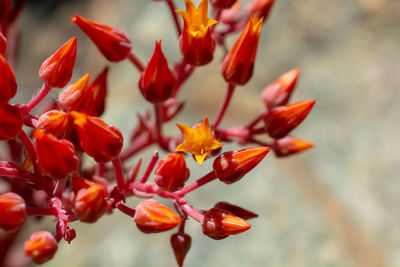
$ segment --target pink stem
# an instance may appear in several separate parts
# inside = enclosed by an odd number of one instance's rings
[[[215,171],[212,171],[210,172],[201,178],[200,178],[194,182],[184,187],[180,190],[176,192],[175,193],[182,197],[186,195],[188,193],[202,186],[207,183],[212,181],[217,178],[214,172]]]
[[[122,164],[120,157],[118,157],[112,161],[112,163],[114,167],[116,177],[117,185],[119,189],[124,189],[125,187],[125,179]]]
[[[155,166],[155,165],[159,158],[158,153],[156,150],[152,155],[152,156],[145,171],[139,181],[141,182],[139,183],[145,183],[148,179],[152,171]]]
[[[27,207],[26,210],[27,215],[30,216],[49,216],[51,215],[56,216],[57,214],[57,209],[53,207]]]
[[[228,87],[226,95],[222,105],[219,110],[217,114],[217,116],[213,124],[212,123],[212,128],[216,129],[219,125],[221,122],[229,104],[231,100],[235,87],[235,85],[233,84],[229,84]]]
[[[250,123],[250,124],[246,127],[250,129],[256,126],[262,119],[266,117],[269,112],[269,111],[266,107],[259,115],[259,116]]]
[[[131,217],[134,217],[135,213],[135,209],[133,209],[120,202],[119,201],[116,205],[116,208],[120,210],[122,212]]]
[[[67,179],[63,179],[61,180],[57,180],[55,188],[53,192],[53,195],[59,198],[61,198],[63,192],[65,188],[67,181]]]
[[[128,55],[128,59],[130,60],[132,64],[136,66],[139,71],[142,72],[144,71],[144,66],[143,64],[136,55],[132,52],[131,51]]]
[[[203,219],[204,216],[198,211],[192,207],[182,198],[180,199],[179,199],[178,203],[184,212],[195,220],[199,222],[200,223],[202,223]]]
[[[153,142],[152,138],[150,133],[146,133],[141,135],[133,142],[132,142],[128,148],[122,152],[120,156],[122,162],[128,159],[138,152],[152,144]]]
[[[175,11],[176,9],[175,5],[174,4],[173,0],[166,0],[166,2],[171,12],[171,14],[173,18],[176,28],[178,36],[179,38],[182,33],[182,32],[178,19],[178,17]]]
[[[53,88],[45,83],[37,94],[23,107],[23,111],[27,113],[29,112],[39,104],[47,95],[51,90]]]

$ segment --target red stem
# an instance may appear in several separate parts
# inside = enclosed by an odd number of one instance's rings
[[[49,216],[51,215],[56,216],[57,214],[57,209],[53,207],[27,207],[26,210],[27,215],[30,216]]]
[[[259,122],[268,115],[269,111],[268,108],[265,108],[259,115],[259,116],[252,121],[252,122],[246,127],[250,129],[256,126],[258,123]]]
[[[18,138],[21,142],[25,148],[29,155],[34,168],[35,174],[40,174],[39,168],[38,167],[36,163],[37,159],[37,155],[33,144],[31,140],[27,134],[26,134],[22,129],[18,135]]]
[[[28,113],[40,103],[47,95],[51,90],[53,88],[45,83],[37,94],[23,107],[23,111],[27,113]]]
[[[154,109],[156,121],[155,140],[161,145],[163,144],[162,127],[163,119],[162,108],[162,104],[156,103],[158,104],[154,104]]]
[[[217,128],[221,122],[229,104],[231,100],[235,87],[235,85],[233,84],[229,84],[228,87],[226,95],[222,105],[221,105],[216,118],[213,124],[212,123],[212,128]]]
[[[119,189],[125,189],[125,179],[122,164],[120,157],[118,157],[112,161],[112,163],[114,167],[116,177],[117,185]]]
[[[120,156],[122,162],[128,159],[138,152],[147,147],[153,143],[153,140],[150,133],[145,133],[136,138],[134,142],[132,142],[128,148],[122,152]]]
[[[128,58],[134,66],[136,66],[139,71],[142,72],[144,71],[144,66],[143,64],[136,55],[132,52],[131,51],[128,55]]]
[[[158,153],[156,150],[152,155],[152,156],[145,171],[139,181],[141,182],[139,183],[145,183],[149,177],[155,165],[159,158]]]
[[[134,217],[135,213],[135,210],[131,208],[120,202],[119,201],[116,205],[116,208],[120,210],[122,212],[131,217]]]
[[[195,220],[199,222],[200,223],[202,223],[203,219],[204,216],[198,211],[192,207],[182,198],[183,199],[179,199],[178,203],[184,212]]]
[[[67,179],[63,179],[61,180],[57,180],[55,188],[53,192],[53,195],[59,198],[61,198],[63,192],[65,188],[67,181]]]
[[[176,192],[175,193],[181,197],[185,196],[188,193],[202,186],[207,183],[212,181],[217,178],[214,172],[215,171],[212,171],[210,172],[201,178],[200,178],[194,182],[184,187],[180,190]]]
[[[182,33],[181,27],[178,20],[178,17],[175,11],[176,9],[175,5],[174,4],[173,0],[166,0],[166,2],[171,12],[171,14],[173,18],[176,28],[178,36],[179,38]]]

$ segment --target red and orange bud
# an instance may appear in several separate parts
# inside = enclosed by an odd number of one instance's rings
[[[259,216],[255,213],[238,206],[225,202],[219,202],[213,206],[216,208],[224,210],[230,212],[235,215],[245,220],[246,220],[258,217]]]
[[[155,175],[154,179],[157,185],[163,189],[172,192],[176,191],[182,188],[189,177],[190,173],[189,169],[186,166],[185,157],[183,153],[172,153],[164,160],[159,161],[156,167],[155,171]]]
[[[93,93],[94,109],[96,113],[96,116],[100,116],[103,114],[105,107],[105,101],[107,94],[107,83],[108,67],[106,67],[96,78],[89,86],[89,87]]]
[[[107,207],[107,203],[105,199],[107,194],[106,190],[100,185],[94,184],[88,188],[84,188],[78,191],[74,201],[74,207],[75,213],[80,220],[80,221],[88,223],[93,223],[97,221],[105,212]]]
[[[287,136],[283,138],[275,140],[273,144],[273,149],[277,157],[283,157],[302,152],[311,148],[314,147],[314,144],[310,142],[291,136]]]
[[[252,16],[256,16],[255,15],[260,17],[267,18],[272,7],[275,1],[276,0],[254,0],[248,4],[245,8],[246,13],[248,17]]]
[[[37,162],[40,168],[46,175],[55,179],[63,179],[67,177],[67,175],[78,168],[78,159],[75,154],[75,150],[73,144],[67,140],[59,140],[54,136],[50,134],[45,133],[44,131],[36,130],[33,134],[36,139],[35,145],[35,149],[38,157]]]
[[[12,192],[8,192],[0,195],[0,229],[7,231],[14,231],[18,229],[25,221],[26,217],[26,207],[24,199],[18,195]]]
[[[13,71],[8,63],[4,57],[3,57],[0,52],[0,74],[1,72],[0,79],[0,102],[7,102],[12,98],[14,97],[17,91],[17,85],[15,76]]]
[[[239,85],[243,85],[247,83],[252,76],[257,50],[259,37],[261,32],[261,27],[263,19],[259,17],[255,16],[250,18],[246,27],[225,58],[221,65],[221,71],[225,80],[230,83]]]
[[[96,184],[95,183],[86,179],[74,176],[73,178],[72,176],[71,182],[72,190],[76,193],[82,189],[87,189],[92,186]]]
[[[59,94],[58,101],[59,104],[62,109],[67,112],[68,111],[76,110],[81,112],[85,112],[85,106],[94,106],[83,102],[86,101],[93,101],[93,99],[85,97],[89,94],[88,85],[90,75],[91,74],[87,73],[74,83],[66,88]]]
[[[107,25],[101,24],[79,16],[75,15],[71,20],[73,22],[90,38],[100,51],[109,61],[116,62],[123,60],[127,57],[131,50],[131,42],[128,37],[126,33],[122,30],[116,29]]]
[[[156,42],[155,49],[152,56],[147,64],[145,69],[142,73],[139,82],[139,87],[141,92],[146,99],[147,100],[152,103],[159,103],[165,101],[172,96],[176,80],[174,74],[171,70],[168,65],[168,61],[162,51],[161,46],[161,41]]]
[[[250,148],[246,148],[242,150],[236,151],[226,152],[222,154],[216,158],[213,164],[214,173],[215,173],[219,180],[227,184],[233,183],[239,180],[246,174],[250,171],[267,155],[270,150],[270,147],[252,147]]]
[[[134,216],[134,220],[139,230],[145,233],[155,233],[167,231],[177,226],[181,222],[181,218],[173,211],[169,208],[161,204],[156,201],[151,199],[142,202],[137,206],[135,215]]]
[[[7,48],[7,41],[4,35],[0,32],[0,55],[3,55],[5,52]]]
[[[191,246],[191,238],[188,234],[182,233],[176,233],[172,235],[170,240],[172,248],[173,248],[176,259],[179,266],[180,267],[184,266],[183,265],[184,260]]]
[[[211,0],[211,4],[215,7],[221,9],[227,9],[233,6],[237,0]]]
[[[285,105],[287,104],[292,93],[296,85],[298,78],[300,74],[300,69],[296,68],[286,73],[281,76],[273,83],[265,88],[261,95],[262,100],[263,100],[269,109],[271,109],[277,106]]]
[[[176,151],[187,152],[192,153],[198,163],[199,163],[201,166],[208,153],[223,146],[223,144],[219,142],[213,137],[209,123],[208,119],[206,116],[198,127],[192,128],[182,124],[177,124],[185,140],[180,144],[176,147]]]
[[[119,156],[123,143],[123,138],[121,132],[116,127],[110,126],[100,119],[99,118],[90,116],[86,114],[75,111],[70,112],[70,113],[74,120],[74,124],[77,130],[81,146],[84,152],[85,152],[95,160],[100,163],[108,162]]]
[[[184,58],[189,64],[197,66],[204,65],[212,61],[215,48],[215,41],[212,36],[210,26],[217,23],[217,21],[208,18],[208,0],[202,0],[197,9],[191,0],[185,0],[186,8],[186,12],[182,10],[175,11],[182,16],[184,23],[182,34],[180,38],[180,43],[181,53],[183,54]]]
[[[23,118],[22,114],[18,108],[14,106],[7,103],[0,103],[0,140],[2,141],[11,139],[17,136],[21,130],[23,125]]]
[[[50,232],[44,231],[39,231],[32,234],[28,240],[24,244],[24,250],[26,255],[33,261],[38,264],[44,263],[52,259],[57,251],[58,247],[58,243],[54,237]]]
[[[266,130],[271,137],[277,139],[283,138],[288,134],[302,122],[307,116],[315,104],[315,100],[310,100],[304,101],[297,102],[289,105],[273,108],[265,119]]]
[[[203,220],[202,227],[203,233],[211,238],[218,240],[223,239],[229,236],[229,235],[233,235],[241,233],[247,230],[251,227],[246,221],[239,217],[227,211],[217,208],[212,208],[204,214],[204,218]]]
[[[66,43],[61,47],[51,56],[44,61],[39,71],[39,75],[43,82],[52,87],[61,88],[65,86],[70,80],[72,76],[73,68],[75,63],[77,47],[77,40],[75,36]]]
[[[38,120],[37,124],[36,129],[52,135],[59,139],[63,139],[67,135],[69,126],[69,117],[67,113],[61,111],[55,110],[51,110],[41,115]]]

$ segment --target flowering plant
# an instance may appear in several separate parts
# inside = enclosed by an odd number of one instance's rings
[[[157,0],[165,2],[170,10],[177,31],[182,57],[171,66],[162,50],[162,41],[156,41],[154,52],[145,66],[135,54],[128,35],[122,30],[76,15],[71,19],[94,43],[102,55],[111,62],[119,62],[128,59],[141,74],[137,88],[154,109],[137,115],[138,120],[127,145],[123,148],[123,134],[100,118],[104,111],[108,93],[107,82],[108,66],[91,81],[89,72],[71,84],[77,49],[77,38],[73,37],[45,60],[39,70],[39,76],[43,82],[43,88],[26,104],[9,104],[17,92],[17,82],[9,61],[12,57],[13,47],[7,47],[9,37],[8,26],[14,22],[22,6],[12,6],[10,1],[1,1],[0,64],[0,140],[8,143],[8,157],[0,162],[0,175],[7,189],[0,193],[0,227],[5,233],[0,236],[0,264],[5,261],[9,247],[28,216],[53,216],[56,222],[54,235],[47,231],[34,232],[24,245],[25,254],[39,265],[53,258],[61,241],[71,242],[78,234],[68,224],[78,220],[85,223],[96,223],[105,213],[109,214],[117,210],[133,218],[138,229],[146,234],[163,232],[179,227],[171,237],[171,243],[178,265],[182,266],[185,257],[191,246],[191,236],[185,232],[185,220],[192,219],[198,222],[205,236],[218,240],[247,231],[251,225],[246,221],[258,215],[235,204],[220,202],[207,210],[199,210],[187,202],[185,195],[216,179],[226,184],[231,184],[241,179],[265,158],[271,149],[281,158],[313,148],[312,143],[289,135],[306,117],[314,105],[314,100],[288,103],[300,73],[298,68],[284,74],[263,90],[261,97],[266,106],[255,119],[249,120],[247,125],[225,128],[220,126],[237,86],[244,86],[252,77],[262,25],[266,22],[274,0],[253,0],[243,10],[238,0],[212,0],[213,19],[208,16],[209,0],[204,0],[196,7],[191,0],[185,0],[186,10],[175,10],[174,0]],[[202,122],[189,126],[177,123],[181,136],[168,136],[163,129],[165,124],[171,122],[183,109],[184,104],[178,97],[182,86],[196,69],[212,61],[217,45],[226,51],[220,71],[227,84],[226,95],[211,124],[207,116],[198,118]],[[207,160],[213,160],[212,170],[189,184],[190,171],[186,164],[188,153],[201,165]],[[153,144],[169,154],[159,161],[159,153],[155,151],[147,164],[141,158],[131,167],[126,161]],[[60,90],[57,97],[33,113],[34,108],[41,104],[51,90]],[[233,151],[221,152],[227,141],[250,146]],[[225,42],[226,36],[241,31],[240,36],[229,50]],[[133,209],[124,203],[127,197],[146,198]],[[154,197],[170,199],[174,209],[159,203]],[[257,137],[261,135],[269,135],[273,141],[268,144]],[[91,157],[96,163],[90,166],[83,165]],[[141,165],[146,165],[140,175]],[[150,180],[154,173],[154,183]]]

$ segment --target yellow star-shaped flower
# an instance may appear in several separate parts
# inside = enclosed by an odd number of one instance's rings
[[[217,141],[211,134],[211,130],[207,116],[203,120],[200,126],[196,128],[192,128],[188,126],[181,124],[176,124],[180,130],[185,140],[180,144],[176,147],[176,151],[189,152],[193,154],[197,162],[201,165],[208,153],[215,149],[219,148],[223,146],[223,144]]]

